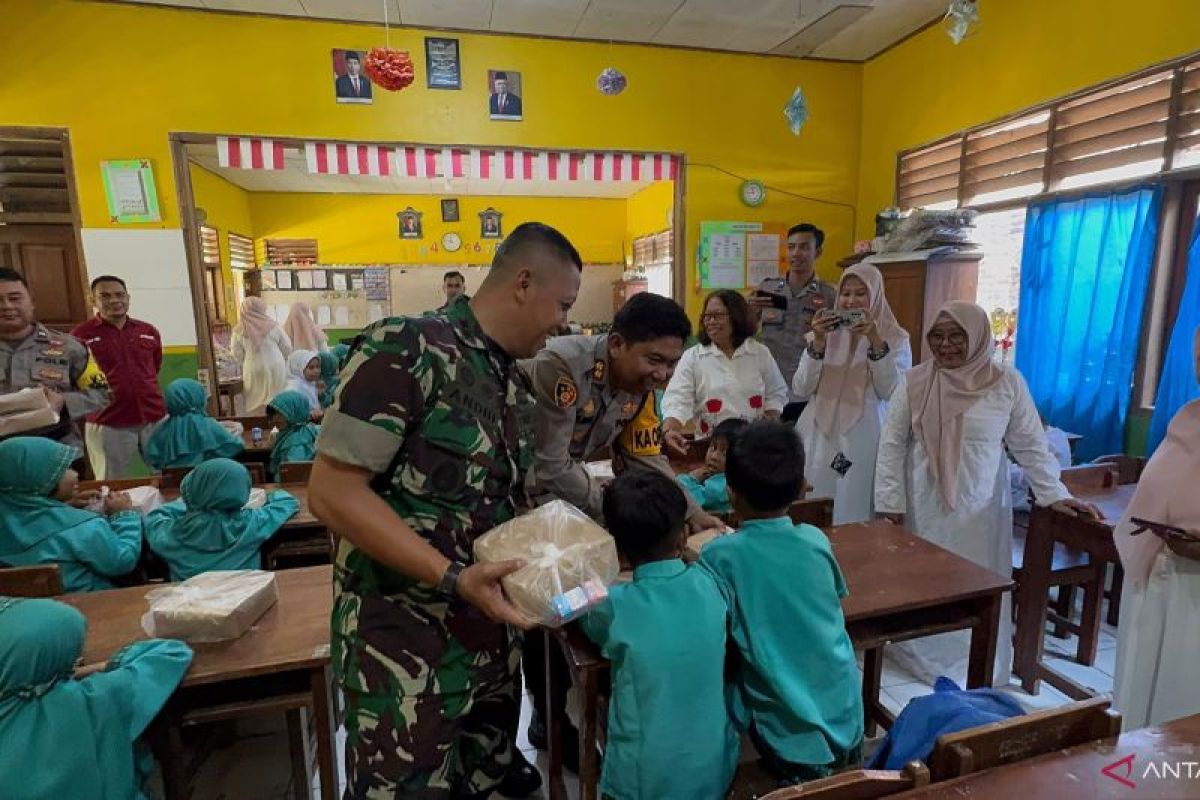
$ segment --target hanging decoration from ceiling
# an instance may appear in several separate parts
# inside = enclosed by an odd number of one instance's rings
[[[597,89],[604,95],[613,96],[617,95],[624,91],[628,84],[626,76],[620,71],[612,67],[603,70],[598,76],[596,82]]]
[[[809,112],[806,100],[800,87],[796,87],[795,91],[784,109],[784,113],[788,120],[792,134],[797,136],[809,118]]]
[[[951,40],[957,45],[966,37],[974,33],[978,26],[980,18],[977,0],[950,0],[947,12],[943,20],[943,24]]]
[[[411,85],[415,78],[415,70],[412,59],[407,51],[393,50],[390,46],[389,1],[384,0],[385,47],[372,48],[367,55],[364,65],[364,71],[375,84],[389,91],[399,91]]]

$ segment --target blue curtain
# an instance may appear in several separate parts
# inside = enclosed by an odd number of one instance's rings
[[[1200,396],[1200,386],[1197,382],[1193,350],[1195,333],[1200,324],[1200,224],[1197,224],[1189,250],[1185,285],[1177,315],[1171,334],[1159,381],[1148,440],[1148,449],[1151,454],[1164,438],[1169,421],[1183,405]]]
[[[1041,415],[1049,424],[1082,436],[1075,455],[1084,461],[1108,453],[1123,453],[1126,417],[1131,397],[1144,306],[1149,286],[1158,225],[1161,188],[1139,187],[1125,191],[1046,201],[1030,206],[1027,215],[1021,267],[1021,286],[1015,364],[1024,376]]]

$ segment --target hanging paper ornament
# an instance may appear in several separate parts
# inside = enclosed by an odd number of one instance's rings
[[[383,47],[376,47],[367,54],[364,66],[364,72],[375,84],[388,91],[400,91],[413,83],[415,76],[414,65],[407,51],[398,51]]]
[[[956,45],[973,32],[980,19],[977,0],[950,0],[947,12],[943,20],[948,35]]]
[[[611,67],[603,70],[597,78],[596,83],[597,89],[603,94],[611,96],[617,95],[624,91],[628,84],[626,76],[617,69]]]
[[[785,107],[784,114],[788,118],[791,130],[794,135],[799,135],[801,129],[807,121],[809,114],[807,104],[802,91],[800,87],[797,87],[794,92],[791,98]]]

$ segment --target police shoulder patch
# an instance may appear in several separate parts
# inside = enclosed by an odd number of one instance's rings
[[[561,408],[569,408],[575,405],[578,398],[578,390],[573,380],[569,377],[563,376],[558,379],[554,388],[554,396],[556,404]]]
[[[605,379],[607,369],[607,365],[605,361],[601,359],[597,359],[594,364],[591,373],[592,381],[596,383],[603,383]]]

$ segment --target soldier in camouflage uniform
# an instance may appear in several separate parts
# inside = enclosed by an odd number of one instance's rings
[[[513,358],[532,356],[562,323],[579,289],[581,260],[568,241],[550,227],[531,222],[516,229],[497,251],[490,273],[473,299],[460,298],[441,315],[386,319],[367,328],[357,339],[333,406],[325,414],[308,495],[312,511],[341,536],[334,569],[335,597],[332,618],[332,667],[347,700],[346,798],[486,798],[495,788],[514,797],[533,793],[541,783],[536,771],[522,760],[515,769],[522,629],[532,624],[504,599],[499,580],[522,564],[475,565],[473,540],[529,505],[524,475],[531,466],[533,397]]]

